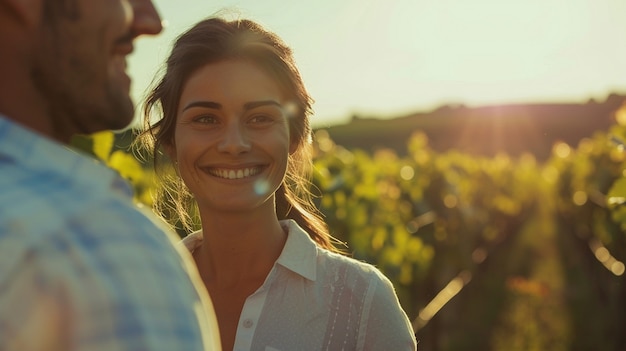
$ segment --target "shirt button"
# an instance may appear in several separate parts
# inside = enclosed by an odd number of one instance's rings
[[[243,322],[243,327],[246,328],[250,328],[252,327],[254,323],[252,319],[245,319]]]

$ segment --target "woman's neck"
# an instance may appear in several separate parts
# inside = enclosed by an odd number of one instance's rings
[[[216,287],[227,287],[265,278],[280,255],[286,241],[286,233],[275,216],[255,216],[251,214],[241,216],[220,214],[213,216],[203,216],[202,221],[203,242],[194,252],[194,257],[205,284],[210,284]]]

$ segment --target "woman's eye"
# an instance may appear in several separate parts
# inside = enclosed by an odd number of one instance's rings
[[[193,120],[194,122],[206,124],[213,124],[217,122],[217,120],[214,116],[208,115],[204,115],[196,117]]]
[[[250,122],[256,124],[269,123],[273,121],[274,120],[271,116],[265,115],[254,115],[250,120]]]

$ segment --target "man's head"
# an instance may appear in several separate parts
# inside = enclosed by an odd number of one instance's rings
[[[91,133],[108,129],[121,129],[129,124],[134,114],[134,105],[130,97],[130,79],[126,72],[126,57],[132,52],[134,39],[142,34],[156,35],[162,30],[160,18],[151,0],[0,0],[1,21],[12,17],[9,29],[19,36],[21,43],[14,42],[5,33],[1,33],[3,54],[20,56],[20,60],[8,60],[29,84],[16,84],[17,88],[26,90],[19,95],[34,101],[14,101],[25,108],[28,103],[41,105],[36,110],[38,117],[20,116],[15,105],[10,108],[4,107],[12,102],[2,101],[1,112],[23,124],[52,138],[65,142],[75,133]],[[4,95],[7,87],[0,92]]]

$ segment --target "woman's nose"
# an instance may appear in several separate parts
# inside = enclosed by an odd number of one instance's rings
[[[234,154],[240,154],[249,151],[251,146],[246,132],[242,129],[240,125],[236,124],[233,124],[228,126],[224,129],[224,133],[218,145],[218,151],[223,152]]]

